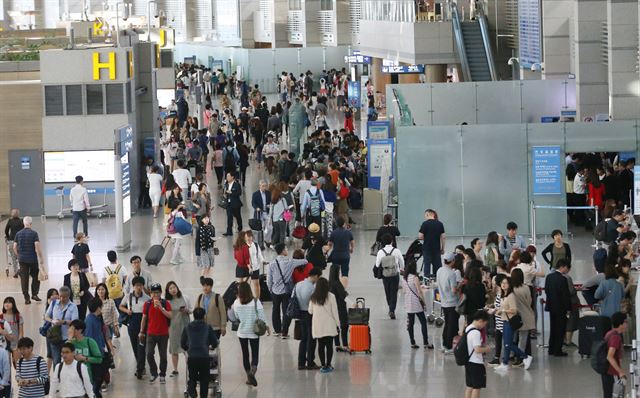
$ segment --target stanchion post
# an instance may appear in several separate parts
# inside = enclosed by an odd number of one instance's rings
[[[546,348],[547,346],[545,342],[546,342],[545,329],[545,324],[544,317],[545,319],[544,310],[544,299],[540,297],[540,305],[541,309],[540,313],[542,326],[541,331],[541,341],[536,345],[539,347]]]
[[[535,205],[533,201],[530,202],[531,220],[531,226],[530,230],[531,230],[532,243],[535,247],[536,243],[536,233],[537,235],[536,228],[536,212]]]
[[[595,215],[594,226],[594,231],[595,231],[598,224],[599,216],[599,210],[598,206],[594,206]],[[594,238],[595,240],[594,247],[597,247],[598,242],[596,238],[595,237],[595,232],[594,234]]]

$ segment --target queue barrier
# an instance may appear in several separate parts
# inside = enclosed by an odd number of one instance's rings
[[[532,201],[530,202],[531,222],[531,233],[532,241],[533,245],[536,245],[537,238],[536,215],[536,211],[539,210],[591,210],[595,211],[594,224],[594,232],[597,225],[599,217],[599,210],[598,206],[568,206],[546,205],[537,205]],[[598,242],[594,239],[595,241],[593,247],[596,247]]]

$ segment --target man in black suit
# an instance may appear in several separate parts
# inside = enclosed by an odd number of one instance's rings
[[[227,173],[225,186],[224,187],[224,195],[227,206],[226,210],[227,214],[227,231],[222,236],[232,236],[233,218],[235,217],[238,227],[238,231],[242,231],[242,225],[241,208],[243,205],[241,199],[242,189],[239,183],[237,182],[233,173]]]
[[[254,218],[259,219],[262,221],[263,228],[268,219],[269,209],[271,202],[271,192],[267,190],[268,186],[267,182],[263,180],[260,180],[259,185],[259,190],[253,193],[251,203],[254,210]],[[264,239],[262,229],[257,236],[260,247],[264,250]]]
[[[545,287],[546,301],[545,310],[549,312],[550,316],[550,331],[548,351],[550,355],[561,356],[567,356],[567,353],[562,351],[562,345],[566,331],[567,315],[571,309],[571,303],[568,279],[564,276],[571,270],[571,265],[566,259],[562,259],[557,262],[555,271],[548,274],[545,281]]]

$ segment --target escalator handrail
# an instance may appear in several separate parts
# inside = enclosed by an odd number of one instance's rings
[[[458,53],[460,59],[462,70],[463,77],[465,81],[472,81],[472,79],[468,60],[462,31],[461,24],[459,17],[456,3],[449,1],[448,4],[452,21],[455,40],[457,45]]]
[[[489,69],[492,82],[497,80],[497,75],[491,45],[489,29],[487,19],[482,6],[480,2],[476,2],[476,17],[478,20],[480,25],[481,35]]]

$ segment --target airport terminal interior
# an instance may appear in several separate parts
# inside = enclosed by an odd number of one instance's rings
[[[640,167],[635,164],[640,151],[640,4],[632,0],[0,0],[0,222],[5,232],[0,261],[0,398],[155,397],[545,397],[640,397],[637,355],[636,289],[640,268]]]

